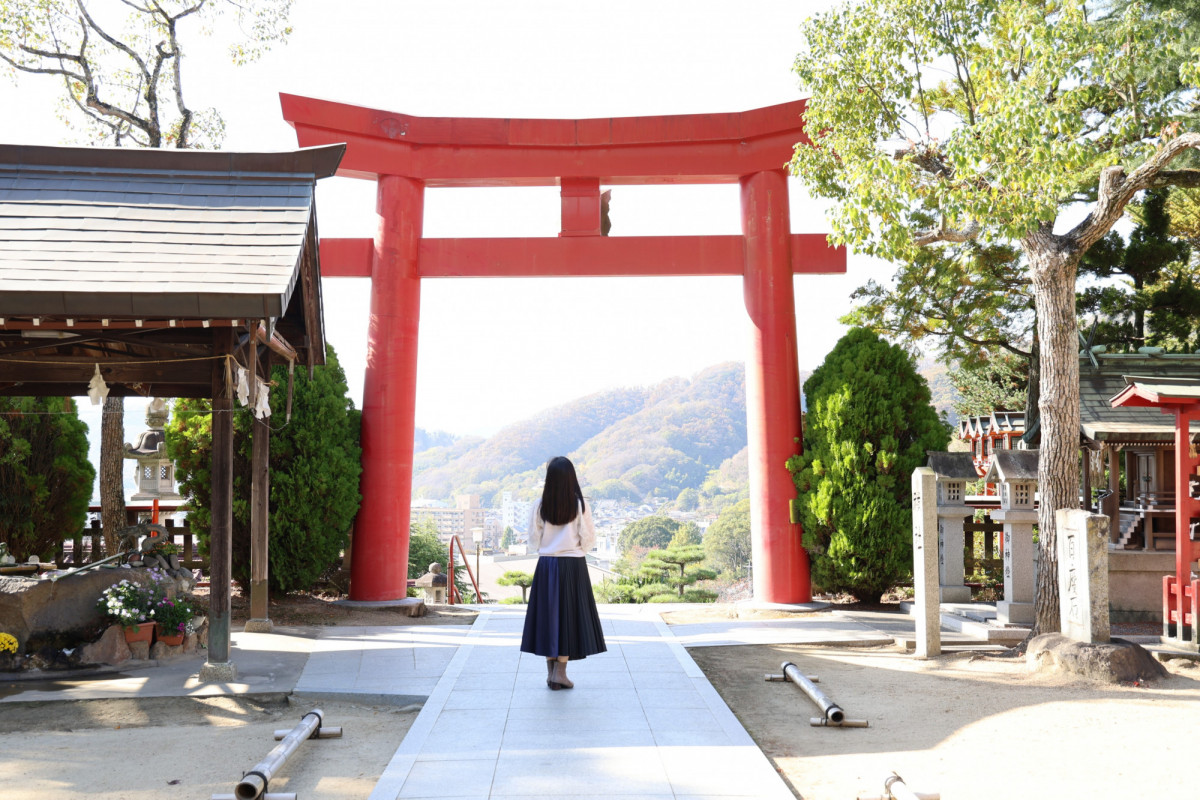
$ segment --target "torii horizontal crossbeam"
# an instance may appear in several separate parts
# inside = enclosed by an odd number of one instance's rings
[[[745,271],[744,237],[739,235],[712,236],[421,239],[419,261],[420,277],[530,277],[553,276],[604,277],[656,275],[667,276],[742,276]],[[370,277],[375,240],[365,239],[322,239],[319,252],[323,277]],[[830,247],[824,234],[791,234],[793,274],[841,274],[846,270],[846,249]]]
[[[766,170],[781,170],[796,143],[807,142],[802,119],[806,101],[801,100],[743,112],[570,120],[548,119],[422,117],[281,93],[283,118],[294,126],[300,145],[343,143],[349,145],[338,175],[372,180],[382,174],[404,175],[421,180],[428,187],[463,186],[557,186],[562,178],[577,176],[599,178],[602,185],[737,183],[743,175]]]

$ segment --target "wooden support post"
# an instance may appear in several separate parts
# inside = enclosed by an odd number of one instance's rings
[[[269,417],[255,418],[252,427],[251,552],[250,619],[246,622],[245,630],[251,632],[270,632],[273,627],[268,613],[269,471],[270,434]],[[270,352],[262,357],[263,371],[270,377]],[[252,344],[252,350],[256,350],[258,345]]]
[[[1120,472],[1120,461],[1117,447],[1106,445],[1108,472],[1108,487],[1109,493],[1102,504],[1100,512],[1108,516],[1110,521],[1109,540],[1114,543],[1119,539],[1120,531],[1120,490],[1119,486]]]
[[[1082,474],[1082,494],[1080,508],[1090,513],[1092,509],[1091,452],[1086,446],[1080,449],[1081,456]]]
[[[214,358],[212,376],[212,455],[211,478],[210,569],[210,605],[208,647],[208,660],[199,671],[200,682],[228,682],[236,679],[236,669],[230,658],[232,514],[233,445],[232,398],[233,387],[226,356],[233,352],[233,331],[229,328],[214,329]]]

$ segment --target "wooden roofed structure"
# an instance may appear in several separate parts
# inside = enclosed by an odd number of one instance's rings
[[[236,673],[229,659],[229,596],[232,507],[232,379],[234,365],[269,376],[270,354],[310,367],[325,363],[314,182],[334,174],[346,148],[337,144],[278,153],[88,148],[0,145],[0,396],[83,396],[97,371],[112,395],[213,398],[210,655],[201,679],[228,680]],[[265,492],[255,469],[256,514],[261,515],[262,557],[252,568],[265,585]],[[255,425],[255,460],[265,474],[265,439]]]
[[[250,321],[263,320],[263,339],[309,366],[325,362],[314,204],[314,180],[333,174],[344,148],[333,146],[278,153],[242,153],[164,150],[79,148],[0,145],[0,395],[83,395],[98,363],[112,394],[175,397],[210,397],[213,328],[245,328]]]

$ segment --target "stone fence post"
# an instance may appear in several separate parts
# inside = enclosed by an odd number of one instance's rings
[[[1058,509],[1056,513],[1058,570],[1061,632],[1074,640],[1090,643],[1106,643],[1110,641],[1108,546],[1109,517],[1078,509]]]
[[[936,474],[929,467],[919,467],[912,474],[912,518],[914,569],[914,599],[916,610],[916,656],[923,659],[941,654],[940,629],[939,564],[938,555],[938,521],[936,501]]]

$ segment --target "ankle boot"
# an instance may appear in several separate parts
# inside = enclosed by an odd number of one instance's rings
[[[554,689],[552,685],[554,670],[554,666],[558,660],[551,658],[546,659],[547,667],[547,685]]]
[[[555,660],[553,674],[549,682],[552,689],[572,689],[574,684],[567,677],[566,670],[567,662]]]

